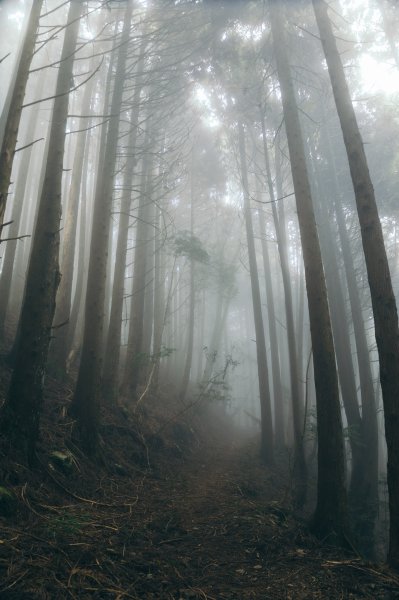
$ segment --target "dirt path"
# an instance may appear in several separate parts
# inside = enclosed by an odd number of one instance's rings
[[[257,459],[254,449],[234,448],[222,445],[192,457],[174,482],[166,513],[169,517],[164,536],[157,542],[167,549],[162,559],[173,563],[180,594],[171,591],[171,598],[200,598],[212,600],[234,600],[257,599],[272,600],[294,599],[389,598],[396,598],[394,586],[383,581],[357,561],[323,552],[316,541],[309,536],[290,515],[287,509],[287,492],[284,481],[277,473],[267,472]]]
[[[46,488],[34,489],[28,486],[24,489],[26,509],[25,523],[5,523],[0,532],[0,598],[14,600],[55,600],[69,598],[160,600],[292,600],[316,599],[328,600],[369,598],[375,600],[399,599],[399,587],[393,575],[321,547],[288,513],[284,479],[276,473],[267,472],[257,459],[254,449],[221,444],[190,453],[185,459],[161,462],[152,473],[137,470],[120,477],[104,477],[93,491],[94,501],[46,497]]]

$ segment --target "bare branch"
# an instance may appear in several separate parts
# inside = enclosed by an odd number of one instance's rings
[[[16,149],[14,152],[14,154],[32,146],[39,141],[41,141],[45,139],[43,138],[38,138],[38,139],[26,145]]]
[[[60,94],[41,99],[25,104],[21,107],[22,109],[42,102],[54,99],[58,97],[64,96],[69,94],[75,91],[88,82],[100,69],[102,65],[103,61],[104,60],[102,60],[99,65],[88,78],[76,86],[72,88],[67,91]]]

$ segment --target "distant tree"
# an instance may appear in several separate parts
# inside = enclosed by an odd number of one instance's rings
[[[247,238],[250,275],[252,295],[253,313],[255,326],[257,361],[261,415],[261,456],[267,465],[272,465],[274,461],[274,444],[269,381],[265,337],[262,313],[258,271],[256,257],[250,200],[246,158],[244,125],[240,122],[238,126],[240,160],[242,183],[244,199],[244,212]]]

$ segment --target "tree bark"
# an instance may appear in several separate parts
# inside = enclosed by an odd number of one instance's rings
[[[261,210],[258,210],[259,229],[261,241],[263,264],[263,268],[265,280],[266,295],[270,337],[271,360],[274,402],[275,424],[275,446],[284,447],[284,417],[283,396],[280,365],[279,350],[277,336],[275,310],[273,287],[272,281],[270,261],[266,235],[265,217]],[[258,200],[261,195],[257,192]]]
[[[140,95],[143,83],[142,78],[145,46],[143,42],[138,60],[137,73],[138,79],[136,83],[132,102],[127,149],[129,155],[125,168],[122,186],[123,190],[120,213],[115,265],[115,270],[113,283],[110,318],[105,353],[103,373],[103,386],[102,391],[105,401],[111,404],[115,403],[117,393],[121,337],[121,329],[125,281],[126,259],[129,225],[129,217],[132,200],[132,193],[131,189],[136,161],[135,155],[137,143],[137,130],[140,108]]]
[[[307,489],[307,469],[304,450],[303,429],[303,414],[302,399],[300,391],[300,381],[294,319],[291,279],[288,256],[288,244],[286,232],[284,207],[283,200],[280,201],[279,209],[280,215],[278,215],[271,171],[264,116],[261,110],[261,118],[263,150],[268,188],[276,234],[283,283],[287,334],[289,366],[290,372],[291,401],[292,407],[295,451],[294,462],[294,480],[295,485],[294,500],[296,506],[302,507],[306,501]],[[280,170],[280,158],[276,153],[277,184],[281,183]]]
[[[16,354],[15,366],[7,396],[1,415],[1,427],[17,446],[21,447],[29,461],[33,460],[39,428],[39,422],[42,404],[43,382],[55,305],[55,298],[60,276],[58,266],[59,238],[59,229],[61,213],[61,187],[63,168],[63,159],[69,98],[67,92],[70,88],[73,72],[74,55],[79,27],[79,18],[84,7],[79,0],[71,0],[59,70],[49,140],[49,148],[32,249],[20,322],[20,334]]]
[[[51,347],[50,364],[52,371],[62,379],[66,376],[66,364],[68,349],[67,341],[71,308],[71,301],[75,253],[75,247],[78,217],[79,202],[82,180],[85,150],[87,151],[86,143],[88,132],[83,130],[79,135],[74,152],[74,157],[72,171],[72,176],[69,188],[68,203],[64,222],[61,258],[61,280],[57,294],[54,320],[55,334]],[[89,114],[94,78],[92,78],[86,86],[84,93],[81,110],[83,115]],[[80,128],[85,129],[89,126],[89,119],[79,119]]]
[[[143,155],[139,202],[137,218],[133,277],[128,340],[126,352],[126,360],[122,385],[122,394],[134,397],[139,382],[142,363],[142,355],[143,327],[147,260],[147,246],[149,238],[148,225],[149,205],[151,201],[151,193],[147,194],[151,188],[151,178],[153,174],[153,155],[149,152],[150,130],[152,125],[148,122],[143,147]]]
[[[32,5],[31,11],[20,58],[12,96],[9,107],[0,154],[0,239],[2,236],[2,231],[12,168],[15,152],[22,110],[26,87],[29,75],[30,66],[35,48],[36,34],[38,27],[43,0],[35,0]]]
[[[93,455],[97,453],[99,410],[99,383],[101,375],[101,361],[103,336],[105,291],[107,260],[107,253],[109,240],[115,166],[118,138],[120,114],[124,85],[124,74],[127,55],[133,5],[130,1],[126,8],[121,41],[117,60],[116,77],[111,106],[111,117],[109,122],[107,138],[104,150],[104,167],[98,174],[96,185],[87,288],[85,304],[85,314],[81,361],[72,408],[73,412],[77,414],[81,436],[86,452]]]
[[[274,446],[272,420],[268,370],[265,338],[262,313],[260,292],[251,212],[247,169],[246,156],[244,127],[240,122],[238,127],[239,139],[239,148],[241,172],[244,200],[244,212],[246,229],[252,296],[253,312],[256,336],[257,362],[259,387],[261,414],[261,456],[267,465],[272,465],[274,461]]]
[[[388,560],[393,567],[399,568],[399,396],[399,333],[397,309],[376,201],[363,144],[352,103],[343,67],[324,0],[313,0],[313,5],[330,76],[334,97],[343,134],[354,189],[364,251],[375,325],[375,333],[380,364],[380,376],[384,407],[385,427],[388,455],[388,468],[387,475],[389,496],[390,528]]]
[[[344,543],[347,523],[345,480],[344,474],[345,470],[342,426],[334,348],[328,304],[326,286],[307,170],[304,146],[295,96],[288,59],[287,48],[281,15],[277,0],[270,0],[270,13],[274,50],[280,84],[285,122],[303,253],[314,361],[314,369],[317,404],[318,439],[318,468],[317,505],[312,520],[312,529],[318,535],[324,538],[328,536],[337,543]]]
[[[26,191],[28,182],[29,169],[33,166],[32,154],[34,146],[30,146],[22,151],[22,156],[18,170],[12,206],[11,219],[11,223],[7,231],[6,237],[15,238],[19,235],[23,235],[24,231],[21,228],[21,220]],[[12,283],[12,277],[17,247],[18,241],[13,239],[12,241],[6,242],[3,247],[3,261],[0,285],[0,338],[4,337],[4,330],[10,298]],[[25,144],[34,140],[34,135],[38,128],[39,107],[36,105],[31,108],[25,139]],[[34,97],[38,96],[43,88],[44,79],[42,75],[38,77]]]

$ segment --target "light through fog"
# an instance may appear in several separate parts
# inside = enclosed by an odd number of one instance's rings
[[[379,61],[371,55],[365,54],[359,58],[359,63],[362,82],[362,87],[365,94],[379,92],[387,95],[388,96],[399,94],[399,73],[396,66],[384,59],[384,60]]]

